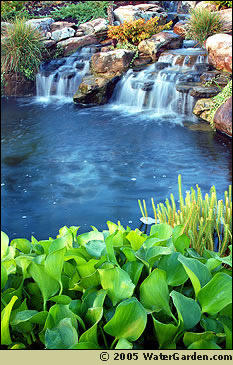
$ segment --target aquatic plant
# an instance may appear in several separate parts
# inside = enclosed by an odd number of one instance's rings
[[[212,12],[207,9],[199,8],[195,8],[190,10],[191,17],[189,21],[187,22],[186,39],[191,39],[195,40],[199,42],[200,46],[204,46],[204,44],[208,37],[217,33],[224,31],[224,27],[219,14],[216,12]]]
[[[1,59],[2,63],[1,68],[2,73],[19,72],[28,78],[33,79],[37,71],[42,60],[42,55],[45,50],[43,42],[41,33],[35,28],[26,24],[25,18],[16,18],[12,23],[3,30],[1,46],[2,46],[1,55]]]
[[[216,188],[212,186],[209,194],[205,194],[204,200],[202,194],[200,187],[196,184],[196,190],[191,186],[191,191],[186,192],[186,196],[184,199],[182,192],[181,174],[178,178],[179,196],[179,210],[177,207],[173,194],[170,195],[170,202],[167,198],[165,204],[160,203],[155,207],[154,198],[151,199],[155,220],[155,222],[168,224],[174,227],[182,225],[183,233],[189,235],[191,247],[195,249],[199,254],[203,254],[205,249],[216,251],[223,257],[232,241],[232,186],[230,185],[228,191],[225,191],[225,201],[217,199]],[[147,210],[145,201],[143,201],[143,208],[140,199],[139,202],[139,206],[144,218],[148,217]]]
[[[166,29],[170,29],[172,25],[172,21],[164,25],[158,25],[159,20],[158,16],[147,21],[144,19],[139,19],[134,21],[128,22],[126,21],[122,24],[118,26],[109,26],[108,33],[108,37],[116,40],[121,44],[129,43],[134,45],[138,45],[141,41],[149,38],[153,35],[158,33]]]
[[[184,227],[173,228],[167,224],[152,225],[149,236],[137,230],[125,229],[120,223],[107,222],[108,229],[101,232],[94,227],[89,232],[77,235],[79,227],[62,227],[56,239],[43,240],[39,241],[33,236],[30,241],[26,239],[13,239],[10,243],[7,234],[1,233],[1,342],[2,348],[11,349],[143,349],[232,349],[231,337],[232,281],[230,268],[232,261],[231,255],[222,258],[216,253],[205,250],[203,256],[188,247],[190,239],[184,234]]]

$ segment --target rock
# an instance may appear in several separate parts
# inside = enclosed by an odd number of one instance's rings
[[[202,84],[206,84],[205,83],[210,81],[213,80],[213,84],[215,84],[214,81],[215,79],[219,86],[223,88],[224,87],[228,84],[229,80],[229,77],[223,73],[222,73],[218,71],[210,71],[204,73],[200,76],[200,80]]]
[[[196,6],[197,2],[198,1],[180,1],[178,2],[177,13],[185,14],[189,14],[191,9],[192,9]]]
[[[125,22],[125,21],[130,22],[141,18],[147,20],[148,20],[157,16],[159,20],[158,24],[160,25],[165,24],[167,17],[167,15],[160,6],[154,6],[147,4],[143,4],[144,6],[141,5],[135,6],[132,5],[122,6],[114,10],[114,15],[117,22],[118,20],[121,24]]]
[[[156,62],[155,66],[155,70],[158,71],[160,71],[164,69],[172,66],[172,64],[168,62]]]
[[[51,48],[56,45],[56,41],[52,40],[44,40],[43,43],[46,48]]]
[[[26,20],[26,24],[31,26],[39,30],[42,34],[46,36],[46,33],[52,28],[50,28],[53,22],[54,24],[55,20],[49,17],[44,17],[46,18],[35,19],[31,19],[27,21]]]
[[[5,79],[4,94],[6,96],[14,96],[19,97],[30,96],[34,96],[36,93],[36,88],[35,81],[29,80],[26,77],[19,73],[10,73],[4,75]]]
[[[188,25],[187,21],[178,21],[180,22],[176,23],[173,29],[174,33],[179,35],[183,37],[185,37],[186,33],[186,32]]]
[[[94,75],[90,75],[83,78],[82,82],[79,87],[78,91],[76,93],[73,98],[74,102],[80,106],[101,105],[105,104],[111,97],[113,93],[116,83],[121,79],[117,76],[112,78],[95,77]]]
[[[93,55],[91,61],[91,69],[94,74],[104,74],[106,78],[107,77],[111,77],[120,75],[128,69],[132,60],[134,56],[135,52],[129,50],[121,49],[111,51],[107,52],[100,52]]]
[[[161,32],[148,39],[143,41],[139,43],[138,48],[141,53],[151,56],[153,60],[154,61],[158,60],[160,54],[166,50],[171,49],[179,48],[182,46],[183,40],[181,36],[167,32]]]
[[[220,106],[220,107],[216,112],[214,116],[214,124],[216,129],[232,137],[232,97],[230,97],[224,104]]]
[[[74,37],[58,42],[56,45],[64,48],[64,56],[67,56],[76,51],[80,48],[86,46],[98,43],[98,38],[92,35],[88,36],[87,34],[87,36],[79,37]]]
[[[223,10],[217,12],[221,19],[223,24],[224,29],[224,33],[232,34],[232,8],[227,9]]]
[[[190,91],[190,95],[196,98],[200,98],[198,99],[205,98],[210,98],[215,96],[221,91],[218,87],[214,87],[214,86],[209,87],[197,86],[199,87],[195,87]]]
[[[84,32],[81,30],[77,30],[75,34],[76,37],[80,37],[84,36]]]
[[[61,41],[61,40],[73,37],[75,35],[75,31],[74,29],[70,27],[66,27],[66,28],[59,29],[51,33],[51,38],[57,42]]]
[[[200,85],[200,83],[189,82],[187,83],[177,83],[176,88],[177,91],[181,93],[188,93],[193,90],[195,86]]]
[[[96,34],[101,32],[105,32],[107,33],[108,28],[108,24],[106,19],[102,18],[98,18],[88,22],[84,23],[79,25],[78,30],[79,31],[81,30],[85,35],[89,35]]]
[[[72,28],[73,26],[75,29],[76,25],[75,23],[71,23],[64,21],[57,21],[59,22],[55,22],[50,26],[51,32],[52,32],[63,29],[63,28],[70,27]]]
[[[140,56],[134,60],[133,65],[135,67],[139,67],[147,65],[152,62],[152,58],[148,56]]]
[[[209,98],[205,99],[201,99],[197,101],[195,105],[193,110],[193,114],[194,114],[199,117],[206,121],[210,122],[210,111],[213,106],[214,106],[214,102]]]
[[[194,65],[194,69],[199,72],[213,71],[211,70],[213,70],[213,66],[209,65],[211,64],[205,63],[198,63]]]
[[[112,46],[105,46],[101,48],[101,52],[108,52],[112,50]]]
[[[209,63],[213,65],[217,70],[224,70],[230,72],[232,72],[232,36],[227,34],[215,34],[207,39],[206,44],[205,46],[209,54],[208,59]]]
[[[200,1],[195,7],[195,8],[202,9],[206,9],[212,12],[217,10],[217,5],[215,4],[211,1],[212,2],[204,1]]]

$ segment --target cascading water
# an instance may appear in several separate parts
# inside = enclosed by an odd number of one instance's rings
[[[159,60],[142,71],[132,70],[128,71],[117,86],[111,101],[113,106],[117,108],[122,108],[129,112],[143,112],[150,113],[161,116],[187,116],[193,120],[192,110],[195,99],[189,95],[189,88],[185,89],[181,92],[177,90],[177,86],[186,82],[199,82],[200,73],[196,68],[198,63],[200,65],[207,62],[206,52],[203,49],[185,48],[164,52],[160,57]]]
[[[40,70],[36,77],[37,100],[42,101],[50,101],[54,99],[64,101],[71,101],[74,94],[77,90],[79,86],[84,75],[86,75],[89,71],[90,64],[90,60],[92,55],[95,51],[96,47],[85,47],[66,58],[56,59],[49,62],[46,62],[41,65]]]

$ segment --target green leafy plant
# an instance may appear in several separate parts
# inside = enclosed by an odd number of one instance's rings
[[[213,105],[210,111],[210,123],[211,127],[215,130],[214,121],[214,116],[216,112],[232,95],[232,80],[229,81],[229,82],[222,90],[218,95],[212,98],[213,104]]]
[[[204,250],[208,249],[212,251],[217,250],[222,257],[232,241],[232,185],[229,186],[229,191],[225,191],[225,202],[222,200],[217,200],[217,194],[214,186],[211,187],[210,194],[206,194],[204,199],[203,199],[200,187],[196,185],[197,191],[191,187],[191,192],[187,192],[184,200],[182,192],[181,174],[178,178],[179,194],[179,210],[177,208],[173,194],[170,195],[170,202],[168,198],[164,204],[160,203],[155,207],[154,198],[151,199],[155,220],[155,222],[168,224],[175,228],[176,231],[189,236],[191,245],[199,254],[203,254]],[[148,215],[145,201],[143,201],[143,208],[140,199],[139,202],[139,206],[145,220],[147,219]],[[184,240],[182,240],[182,245],[184,244]]]
[[[190,11],[191,17],[189,21],[186,32],[186,39],[192,39],[198,41],[201,46],[203,46],[208,37],[214,34],[224,32],[224,27],[219,14],[216,12],[212,12],[207,9],[197,8]]]
[[[106,18],[107,16],[107,9],[109,5],[109,1],[87,1],[83,2],[79,2],[78,4],[71,4],[67,6],[63,7],[62,7],[58,10],[53,11],[51,12],[51,16],[55,19],[65,19],[71,17],[78,20],[78,24],[84,23],[90,20],[98,18]]]
[[[109,26],[108,33],[108,37],[112,39],[116,39],[120,44],[125,44],[129,43],[134,45],[138,45],[141,41],[149,38],[153,35],[162,31],[166,29],[171,29],[172,21],[164,25],[158,25],[159,18],[156,17],[146,21],[144,19],[140,19],[133,21],[129,22],[125,22],[118,26]]]
[[[26,24],[25,19],[17,18],[14,22],[9,25],[3,32],[1,57],[2,64],[1,68],[2,72],[8,73],[12,72],[17,73],[17,72],[21,73],[29,79],[33,79],[37,71],[42,60],[42,55],[45,50],[44,45],[42,41],[42,37],[39,31],[31,26]]]
[[[232,274],[230,269],[232,265],[232,256],[221,258],[219,254],[205,249],[202,256],[190,247],[190,239],[184,234],[185,226],[179,226],[178,230],[165,223],[152,226],[149,235],[143,234],[139,229],[133,230],[108,221],[108,229],[101,232],[94,227],[89,232],[78,235],[78,227],[62,227],[56,239],[38,240],[32,236],[30,241],[26,239],[13,239],[11,242],[5,233],[1,232],[1,319],[1,345],[7,349],[134,349],[142,348],[173,349],[231,349]]]
[[[27,17],[28,14],[25,8],[25,3],[26,5],[27,1],[2,1],[1,4],[1,20],[6,21],[13,20],[17,17]]]
[[[232,8],[232,1],[213,1],[213,3],[215,3],[220,9],[225,8]]]

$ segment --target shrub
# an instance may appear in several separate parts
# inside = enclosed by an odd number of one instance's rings
[[[7,349],[146,349],[231,349],[231,326],[232,280],[230,268],[232,264],[232,255],[222,258],[216,253],[206,250],[201,257],[196,251],[189,248],[190,240],[183,233],[183,227],[173,229],[168,224],[152,225],[149,236],[137,230],[126,229],[119,223],[108,222],[108,229],[100,233],[94,226],[92,231],[77,236],[78,227],[62,227],[57,238],[39,241],[33,236],[30,241],[26,239],[14,239],[9,244],[9,238],[2,231],[1,244],[1,296],[2,302],[1,345]]]
[[[214,116],[216,112],[232,95],[232,79],[223,89],[219,94],[212,98],[213,104],[213,106],[210,111],[210,123],[211,127],[215,130],[214,121]]]
[[[27,13],[24,7],[27,2],[28,1],[1,1],[1,18],[2,20],[6,20],[8,21],[16,18],[17,17],[26,17],[27,15]]]
[[[219,8],[232,8],[232,1],[213,1],[214,4],[215,2],[216,6],[217,4]]]
[[[101,18],[106,18],[107,16],[107,9],[109,5],[109,1],[84,1],[86,2],[81,2],[77,4],[73,4],[60,8],[62,9],[56,10],[51,12],[51,16],[55,19],[65,19],[70,17],[74,19],[78,20],[78,24],[87,22],[88,21],[92,19]]]
[[[180,174],[178,178],[179,192],[179,209],[177,209],[173,194],[170,195],[170,203],[168,198],[164,204],[160,203],[156,208],[152,197],[152,205],[154,213],[155,222],[166,223],[174,227],[181,225],[184,225],[184,232],[190,237],[191,245],[199,254],[203,254],[205,249],[214,250],[218,251],[221,256],[223,256],[232,241],[232,186],[229,186],[229,191],[225,191],[225,204],[222,199],[218,201],[216,191],[214,186],[211,187],[210,194],[206,194],[204,199],[203,199],[200,187],[196,184],[197,190],[196,192],[191,186],[191,193],[187,191],[185,199],[183,198],[182,191],[181,177]],[[139,199],[139,206],[144,218],[146,219],[147,213],[146,205],[144,200],[144,210],[142,209],[142,205]]]
[[[25,20],[18,18],[3,31],[2,44],[1,56],[2,62],[2,67],[1,65],[2,72],[8,73],[13,72],[19,72],[28,78],[33,79],[36,72],[37,72],[42,59],[42,51],[44,51],[44,46],[41,37],[41,33],[36,29],[31,26],[26,25]]]
[[[186,39],[191,39],[195,40],[199,42],[200,46],[203,46],[207,38],[212,35],[216,33],[220,33],[224,30],[222,22],[219,14],[215,12],[211,12],[206,9],[197,9],[191,9],[191,17],[188,23],[186,34]]]
[[[116,39],[119,43],[123,44],[126,43],[130,43],[134,45],[138,45],[141,41],[149,38],[153,35],[158,33],[166,29],[170,29],[172,22],[170,22],[165,25],[158,25],[159,18],[156,17],[146,21],[144,19],[140,19],[130,22],[125,22],[121,25],[117,26],[109,26],[108,37],[112,39]]]

